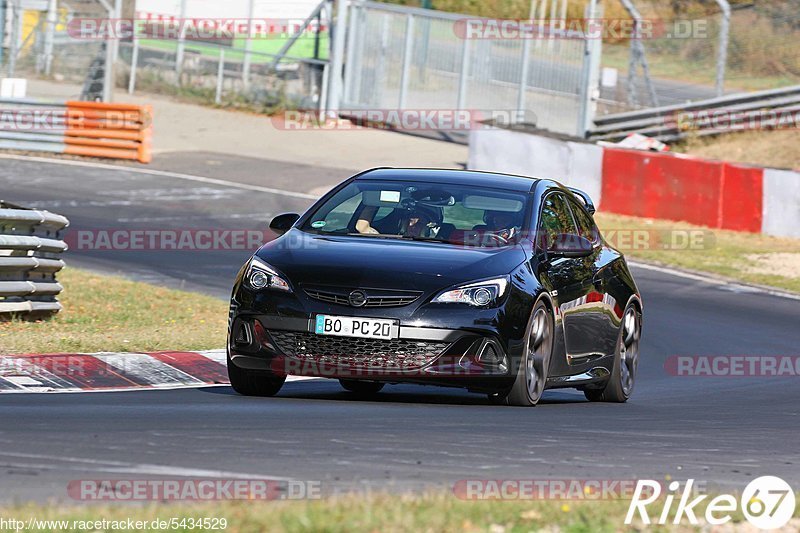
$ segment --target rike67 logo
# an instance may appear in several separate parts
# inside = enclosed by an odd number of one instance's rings
[[[780,478],[773,476],[762,476],[750,482],[744,490],[738,501],[735,496],[728,494],[719,495],[710,500],[705,507],[705,521],[711,525],[721,525],[730,521],[739,507],[749,523],[762,530],[772,530],[784,527],[791,519],[795,510],[795,495],[790,485]],[[682,488],[678,481],[671,482],[668,486],[660,515],[651,517],[648,513],[648,506],[662,497],[662,484],[654,480],[638,480],[625,520],[625,525],[630,525],[636,516],[645,524],[655,523],[661,525],[680,524],[684,518],[692,525],[699,525],[695,508],[710,496],[703,494],[691,499],[694,495],[694,479],[689,479]]]

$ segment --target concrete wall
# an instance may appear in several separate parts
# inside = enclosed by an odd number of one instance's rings
[[[763,232],[771,235],[800,238],[800,172],[770,169],[764,169]]]
[[[470,144],[468,168],[475,170],[487,170],[512,174],[553,179],[569,186],[578,188],[589,194],[596,204],[600,204],[602,188],[602,167],[603,149],[595,144],[567,141],[503,129],[481,129],[470,132]]]

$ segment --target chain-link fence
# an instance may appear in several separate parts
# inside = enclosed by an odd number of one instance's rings
[[[86,99],[104,98],[103,85],[110,80],[118,89],[138,90],[175,95],[206,103],[216,102],[258,110],[269,110],[284,106],[316,108],[320,102],[328,53],[327,10],[318,9],[316,23],[298,29],[298,36],[287,30],[254,36],[250,49],[246,49],[240,36],[194,40],[188,37],[196,29],[192,18],[142,20],[139,13],[132,19],[134,30],[130,36],[118,31],[120,19],[108,11],[109,4],[96,0],[50,1],[34,5],[22,0],[7,0],[8,36],[1,70],[3,76],[50,80],[78,87],[71,96]],[[158,24],[184,27],[178,36],[165,37],[169,32],[158,33]],[[112,78],[105,80],[106,64],[116,54]],[[93,22],[86,27],[96,28],[84,35],[82,21]],[[289,39],[295,44],[286,50],[279,50]],[[274,49],[275,53],[261,52],[261,48]],[[211,23],[225,24],[222,18]],[[97,29],[109,23],[107,30]],[[291,55],[299,49],[300,57]],[[291,22],[296,28],[300,20]],[[281,20],[273,23],[281,28]]]
[[[107,11],[96,1],[81,1],[66,3],[46,2],[42,5],[36,5],[18,0],[5,1],[7,42],[1,70],[3,75],[9,77],[42,77],[68,83],[83,84],[93,64],[99,57],[102,61],[103,42],[98,40],[78,40],[70,36],[67,29],[72,21],[78,19],[107,17]]]
[[[724,12],[714,4],[706,2],[699,6],[706,12],[683,15],[665,14],[665,3],[634,0],[634,5],[652,30],[652,36],[642,38],[649,75],[645,76],[641,63],[636,66],[632,92],[629,84],[631,52],[630,40],[606,40],[603,47],[604,84],[601,88],[601,113],[611,113],[633,109],[677,104],[716,97],[721,89],[726,93],[772,89],[800,84],[800,8],[787,2],[760,2],[744,6],[733,5],[728,23],[727,46],[723,37],[725,26]],[[725,46],[725,56],[720,55],[720,46]]]
[[[186,98],[266,111],[288,107],[317,108],[321,97],[326,60],[310,58],[290,58],[249,51],[249,69],[245,72],[245,50],[215,43],[187,46],[179,62],[176,47],[141,40],[121,43],[117,74],[117,86],[126,88],[131,92],[137,90],[178,95]]]
[[[351,10],[345,88],[343,107],[382,109],[433,109],[484,110],[490,112],[517,112],[539,127],[570,134],[582,133],[581,117],[587,103],[587,40],[580,35],[557,31],[513,38],[499,38],[489,32],[471,31],[466,26],[473,23],[480,28],[488,28],[479,18],[471,19],[466,16],[370,2],[354,2]]]

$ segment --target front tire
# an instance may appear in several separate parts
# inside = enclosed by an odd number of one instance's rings
[[[246,396],[269,397],[276,395],[282,387],[286,379],[286,376],[279,376],[268,370],[259,370],[240,368],[228,356],[227,361],[228,376],[232,387],[237,393]]]
[[[519,365],[516,379],[511,389],[506,395],[500,394],[489,395],[490,402],[494,404],[503,404],[515,406],[535,406],[539,401],[546,387],[554,340],[554,318],[544,301],[539,301],[534,308],[526,332],[526,341],[522,358]]]
[[[385,384],[383,383],[372,381],[367,381],[348,379],[340,379],[339,381],[342,387],[348,391],[360,394],[375,394],[382,390]]]
[[[612,372],[604,388],[600,389],[587,389],[583,391],[587,400],[619,403],[623,403],[627,401],[633,392],[638,368],[639,356],[639,347],[641,335],[641,314],[634,305],[629,305],[625,311],[620,329]]]

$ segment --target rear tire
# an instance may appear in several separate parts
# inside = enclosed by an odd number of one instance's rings
[[[634,305],[629,305],[624,312],[611,374],[603,389],[584,389],[584,394],[588,401],[622,403],[627,401],[633,392],[639,360],[639,343],[641,336],[641,314]]]
[[[367,381],[348,379],[340,379],[339,381],[342,387],[348,391],[359,394],[375,394],[382,390],[385,384],[383,383],[372,381]]]
[[[279,376],[268,370],[258,370],[241,368],[231,361],[230,355],[227,360],[228,375],[232,388],[238,393],[245,396],[270,397],[276,395],[282,387],[286,379],[286,376]]]
[[[552,355],[554,339],[554,318],[546,304],[540,300],[534,308],[526,332],[526,340],[515,381],[510,391],[506,394],[497,394],[489,395],[489,401],[495,405],[502,404],[516,406],[535,406],[540,400],[545,389]]]

